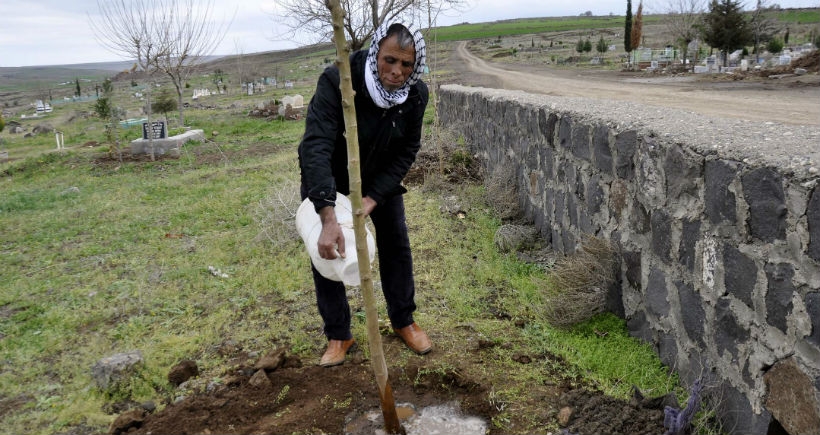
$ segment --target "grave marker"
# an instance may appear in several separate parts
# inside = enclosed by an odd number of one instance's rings
[[[163,139],[167,138],[167,132],[165,123],[162,121],[155,121],[151,123],[151,128],[149,129],[147,121],[143,123],[143,139],[149,139],[149,130],[152,135],[152,139]]]

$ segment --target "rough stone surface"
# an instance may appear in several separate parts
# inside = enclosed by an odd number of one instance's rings
[[[95,363],[91,369],[93,378],[96,384],[100,389],[105,390],[118,384],[124,381],[130,376],[133,371],[144,363],[143,357],[140,351],[129,351],[131,352],[121,353],[106,357]]]
[[[715,308],[715,326],[716,330],[715,335],[715,340],[719,354],[727,351],[731,353],[733,361],[737,359],[737,345],[748,340],[749,336],[749,332],[739,324],[733,312],[730,308],[730,301],[726,298],[721,298],[718,302]]]
[[[654,345],[689,384],[705,374],[710,386],[725,384],[717,414],[731,435],[774,435],[779,426],[766,409],[763,370],[775,359],[791,352],[813,378],[815,395],[820,397],[820,368],[815,363],[820,353],[820,294],[817,290],[820,273],[820,198],[816,162],[820,162],[820,128],[720,119],[632,104],[627,111],[621,102],[527,94],[519,92],[445,85],[440,88],[442,120],[458,129],[474,152],[482,157],[488,174],[498,167],[509,167],[518,186],[521,209],[536,223],[543,222],[545,238],[558,253],[570,254],[588,232],[619,245],[623,305],[630,333]]]
[[[768,411],[764,410],[757,414],[752,407],[748,399],[736,388],[725,381],[721,391],[716,391],[714,396],[722,398],[717,404],[718,412],[723,428],[730,430],[732,434],[759,434],[764,435],[769,433],[768,431],[772,417]]]
[[[807,313],[812,323],[812,329],[811,333],[807,338],[808,341],[818,347],[820,347],[820,292],[814,292],[807,294],[805,301]]]
[[[706,322],[706,318],[705,311],[703,307],[703,301],[695,291],[693,285],[678,280],[675,284],[678,291],[681,311],[680,314],[688,337],[701,347],[705,347],[704,334],[704,326]]]
[[[589,181],[586,193],[587,208],[592,215],[600,212],[604,201],[604,192],[601,186],[602,182],[601,177],[595,174]]]
[[[593,135],[593,153],[595,166],[603,173],[609,175],[613,175],[613,157],[609,145],[609,135],[610,129],[605,125],[599,125],[595,127]]]
[[[725,271],[724,282],[727,293],[732,295],[744,302],[750,308],[754,307],[752,296],[757,278],[757,268],[754,261],[745,255],[738,249],[730,245],[724,245],[723,252],[723,262]]]
[[[785,198],[781,176],[771,168],[760,168],[742,175],[744,197],[750,208],[749,224],[752,235],[763,241],[768,242],[785,238],[786,220],[788,209],[785,203]]]
[[[667,196],[672,200],[678,199],[684,195],[697,196],[698,187],[697,180],[701,179],[703,174],[702,163],[702,158],[696,163],[687,159],[680,146],[670,148],[664,164],[664,171],[666,176],[667,190]]]
[[[665,212],[661,210],[657,210],[651,214],[651,221],[652,247],[653,253],[667,263],[671,263],[671,258],[670,254],[672,245],[671,236],[671,217]]]
[[[616,173],[619,178],[630,180],[634,179],[635,175],[635,171],[634,156],[636,152],[638,143],[638,136],[636,131],[632,130],[627,130],[616,135],[615,146],[617,150],[617,154],[615,158]]]
[[[641,283],[642,270],[641,261],[641,252],[623,252],[622,256],[626,271],[625,275],[629,284],[634,288],[639,290],[642,288]]]
[[[768,323],[780,329],[783,333],[787,333],[787,317],[792,312],[793,304],[792,299],[796,290],[792,281],[794,274],[794,269],[790,264],[784,263],[773,264],[769,263],[764,268],[768,281],[767,292],[765,299],[766,303],[767,319]]]
[[[786,360],[778,362],[763,376],[768,393],[765,402],[766,408],[788,433],[794,435],[803,434],[807,435],[820,433],[820,407],[815,396],[812,379],[801,370],[792,357]]]
[[[666,276],[662,270],[658,268],[652,268],[650,273],[649,280],[645,293],[647,309],[648,312],[659,318],[669,315],[670,307],[666,283]]]
[[[694,272],[696,259],[696,244],[700,238],[701,221],[682,220],[682,233],[678,255],[681,264],[685,266],[690,272]]]
[[[705,162],[705,201],[706,213],[711,223],[718,224],[728,221],[733,225],[736,220],[736,198],[729,188],[735,177],[737,172],[735,165],[725,161],[715,160]]]
[[[288,349],[283,347],[269,351],[268,353],[258,360],[254,367],[257,370],[263,370],[267,372],[271,372],[276,370],[284,364],[287,358]]]
[[[810,240],[808,250],[808,255],[815,260],[820,261],[820,187],[816,187],[811,195],[811,197],[808,204],[807,217]]]

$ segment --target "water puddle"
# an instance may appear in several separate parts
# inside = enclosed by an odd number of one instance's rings
[[[485,421],[477,417],[463,415],[457,402],[447,404],[431,406],[417,410],[413,405],[408,403],[396,404],[396,410],[401,423],[405,430],[407,435],[484,435],[488,429]],[[349,417],[345,427],[345,435],[357,435],[364,434],[387,435],[384,430],[383,417],[381,409],[374,409],[362,415],[356,415]]]

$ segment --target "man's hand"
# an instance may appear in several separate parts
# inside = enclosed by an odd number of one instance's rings
[[[319,214],[322,225],[322,229],[317,243],[318,247],[318,252],[321,258],[332,260],[339,256],[345,259],[345,242],[344,235],[340,226],[337,221],[334,207],[327,206],[320,209]]]
[[[370,215],[370,214],[376,206],[378,204],[373,199],[368,196],[364,196],[362,199],[362,208],[364,213],[364,217],[366,217]]]

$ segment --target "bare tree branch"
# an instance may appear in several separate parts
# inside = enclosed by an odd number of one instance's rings
[[[360,49],[372,36],[376,28],[385,22],[400,20],[413,25],[421,11],[428,6],[428,2],[424,0],[341,0],[342,6],[346,11],[343,27],[352,50]],[[331,18],[323,0],[274,0],[278,12],[273,15],[274,20],[284,25],[289,30],[281,35],[285,39],[294,40],[300,35],[309,36],[311,43],[329,41],[332,35]],[[463,9],[470,0],[436,0],[434,9],[443,10],[447,9],[458,10]],[[417,27],[422,27],[418,21]]]

